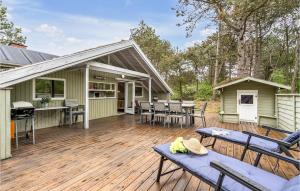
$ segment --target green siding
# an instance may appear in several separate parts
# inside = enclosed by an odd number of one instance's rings
[[[278,125],[277,123],[278,128],[287,129],[285,130],[294,131],[300,128],[300,95],[290,94],[292,95],[279,95],[281,94],[277,95],[277,107]]]
[[[237,90],[258,90],[258,116],[263,115],[275,116],[275,98],[276,88],[275,88],[271,86],[251,81],[248,82],[244,82],[230,86],[223,88],[222,97],[222,105],[224,113],[237,113]],[[236,116],[233,120],[231,116],[229,116],[227,121],[235,122],[236,120]]]
[[[83,71],[79,70],[64,70],[44,76],[43,77],[61,78],[66,79],[66,99],[77,99],[81,105],[84,103],[83,88]],[[91,99],[89,107],[90,115],[90,119],[94,119],[104,117],[115,115],[117,114],[117,98],[102,98],[100,99]],[[33,101],[32,96],[32,80],[31,80],[16,85],[12,87],[11,102],[18,101],[25,101],[32,102],[35,107],[41,107],[39,101]],[[59,125],[60,117],[60,111],[56,110],[50,111],[38,111],[36,117],[36,129],[50,127]],[[116,82],[114,76],[115,75],[93,71],[90,71],[90,81],[109,82]],[[52,100],[48,107],[55,106],[63,106],[63,101]],[[20,121],[19,123],[20,131],[23,131],[24,126],[24,122]],[[99,80],[95,79],[95,76],[101,76],[105,77],[105,80]],[[81,117],[78,121],[82,121]]]
[[[0,159],[3,159],[11,157],[11,148],[10,129],[10,90],[6,90],[4,89],[5,90],[0,90]]]

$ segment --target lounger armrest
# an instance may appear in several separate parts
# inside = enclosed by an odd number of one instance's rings
[[[227,166],[221,163],[216,161],[212,161],[211,163],[210,161],[210,166],[214,168],[220,172],[220,174],[222,174],[231,178],[236,181],[252,190],[257,191],[271,191],[258,183],[252,180],[238,172]],[[217,182],[221,184],[223,182],[219,182],[220,180]],[[218,185],[216,186],[221,186],[222,188],[222,185]]]
[[[300,161],[294,158],[279,154],[279,153],[265,149],[259,146],[254,145],[250,145],[249,148],[254,151],[259,153],[274,157],[275,158],[279,159],[286,162],[290,163],[297,166],[300,166]]]
[[[290,134],[294,133],[293,132],[281,129],[268,126],[264,125],[262,125],[262,128],[264,128],[268,130],[268,131],[272,131],[270,130],[284,133]]]
[[[256,134],[251,132],[245,131],[243,131],[243,133],[253,137],[255,137],[263,139],[274,142],[280,145],[287,147],[291,147],[292,145],[289,143],[285,142],[281,140],[279,140],[266,136]]]

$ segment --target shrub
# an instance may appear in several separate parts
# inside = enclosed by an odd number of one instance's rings
[[[199,83],[198,92],[196,92],[195,97],[196,100],[210,100],[211,97],[213,92],[213,89],[211,85],[207,83],[201,83],[200,85]]]

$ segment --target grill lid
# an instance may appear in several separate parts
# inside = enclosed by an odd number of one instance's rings
[[[14,109],[23,108],[33,108],[33,107],[32,103],[23,101],[19,101],[17,102],[13,102],[13,104],[12,104]]]

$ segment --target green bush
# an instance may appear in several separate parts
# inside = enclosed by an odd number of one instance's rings
[[[275,70],[271,75],[271,81],[282,84],[285,84],[286,82],[285,76],[283,71],[279,69],[280,70]]]
[[[179,90],[175,89],[174,92],[174,93],[171,97],[171,99],[176,100],[210,100],[210,97],[211,99],[213,89],[211,85],[207,83],[200,83],[198,87],[198,92],[196,91],[196,87],[195,85],[187,86],[183,87],[182,94],[182,96],[180,96],[180,94]]]
[[[198,92],[196,92],[195,97],[196,100],[210,100],[213,92],[213,88],[210,84],[206,83],[201,83],[200,85],[199,83]]]

